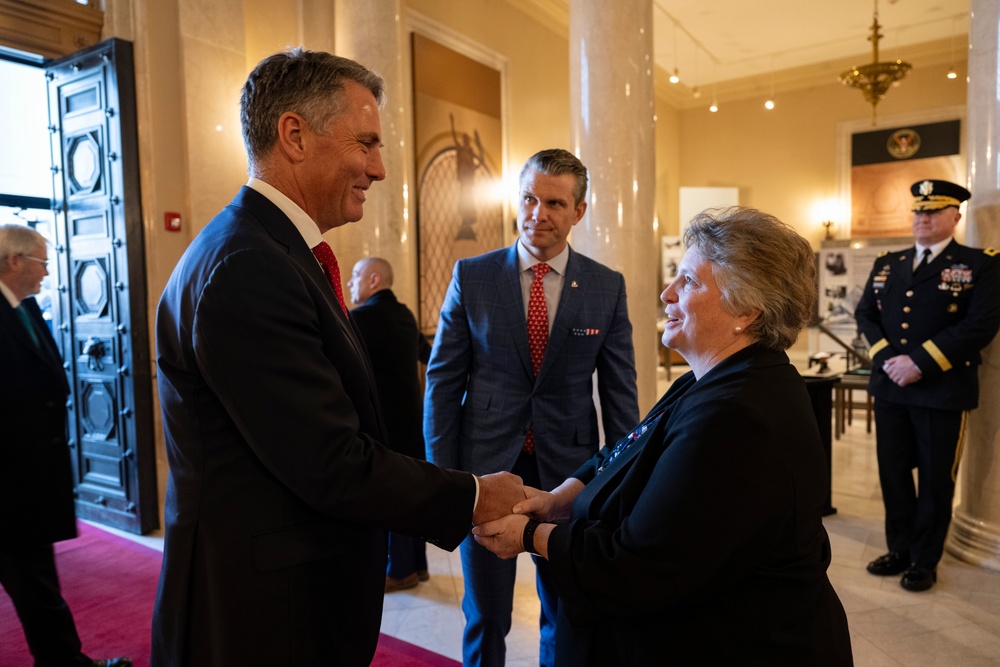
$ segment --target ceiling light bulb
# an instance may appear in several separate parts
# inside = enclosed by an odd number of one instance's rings
[[[679,70],[675,67],[673,74],[669,78],[670,83],[675,84],[679,83],[680,79],[679,74]]]
[[[697,86],[692,89],[692,94],[695,99],[696,99],[700,98],[701,94],[700,90]]]
[[[718,111],[718,106],[716,102],[713,102],[709,108],[710,112],[715,113]]]
[[[951,67],[946,75],[948,79],[955,79],[957,78],[957,74],[954,68],[955,67]]]
[[[765,101],[764,105],[767,110],[773,110],[775,106],[775,102],[771,99],[769,99]]]

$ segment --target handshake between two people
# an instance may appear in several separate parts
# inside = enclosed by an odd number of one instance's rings
[[[478,543],[504,559],[513,558],[525,550],[547,558],[547,541],[553,527],[553,523],[542,523],[534,532],[532,544],[524,544],[525,527],[530,519],[541,522],[553,522],[564,521],[569,518],[573,501],[585,485],[572,477],[550,493],[524,485],[520,477],[505,472],[479,476],[480,489],[479,501],[474,512],[472,533]]]

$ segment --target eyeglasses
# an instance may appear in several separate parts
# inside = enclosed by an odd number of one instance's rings
[[[30,255],[24,254],[20,254],[20,256],[33,261],[43,264],[47,267],[49,260],[42,259],[34,257]]]

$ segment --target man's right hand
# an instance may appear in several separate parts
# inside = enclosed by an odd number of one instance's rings
[[[473,513],[473,523],[478,525],[485,522],[494,520],[511,514],[514,505],[524,500],[526,496],[521,477],[508,472],[502,472],[479,476],[479,498]]]

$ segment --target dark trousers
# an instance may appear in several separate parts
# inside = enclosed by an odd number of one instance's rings
[[[52,544],[0,546],[0,583],[10,597],[21,623],[30,650],[35,659],[35,667],[67,667],[89,664],[89,660],[81,651],[81,644],[69,607],[61,595]]]
[[[874,405],[879,473],[886,515],[885,524],[887,544],[890,551],[908,552],[913,563],[932,570],[941,558],[952,513],[952,503],[965,413],[961,411],[943,410],[906,406],[876,399]],[[917,486],[913,482],[912,468],[917,468]]]
[[[387,575],[396,579],[402,579],[419,571],[427,571],[426,546],[424,541],[393,532],[389,532],[388,537],[388,554]]]
[[[504,667],[506,653],[505,638],[510,631],[517,559],[501,559],[477,543],[470,534],[460,546],[465,589],[462,606],[467,621],[463,636],[463,664],[467,667]],[[554,663],[556,622],[558,607],[558,598],[547,559],[532,556],[536,569],[536,588],[541,603],[540,618],[540,648],[539,663],[541,667],[552,667]],[[534,457],[522,453],[512,472],[522,477],[524,484],[539,488],[540,482]]]

